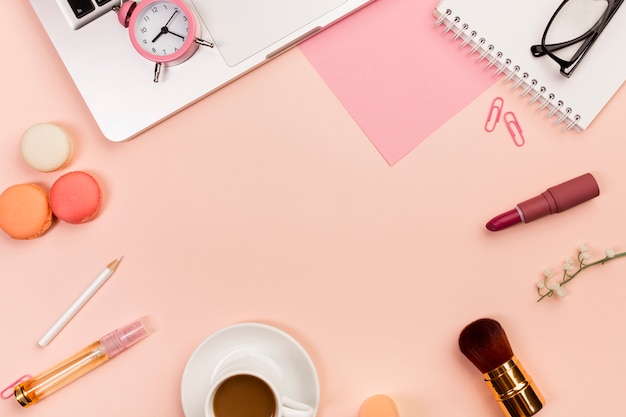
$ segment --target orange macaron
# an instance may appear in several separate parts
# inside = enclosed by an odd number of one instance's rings
[[[74,224],[85,223],[95,218],[99,211],[102,203],[102,195],[100,186],[94,177],[83,171],[73,171],[62,176],[55,181],[50,190],[50,206],[53,213],[57,218],[65,222]]]
[[[0,228],[11,237],[15,239],[32,239],[38,237],[48,230],[52,223],[52,213],[50,208],[48,196],[45,190],[34,184],[18,184],[7,188],[0,196]]]

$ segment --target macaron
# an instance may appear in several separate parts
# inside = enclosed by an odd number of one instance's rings
[[[63,175],[55,181],[50,190],[50,206],[53,213],[57,218],[65,222],[73,224],[78,224],[87,222],[95,218],[100,209],[102,201],[102,195],[100,186],[94,177],[83,171],[74,171]]]
[[[64,129],[57,125],[52,123],[39,123],[28,128],[23,134],[20,143],[21,154],[26,163],[35,170],[43,172],[50,172],[55,171],[65,166],[71,158],[73,153],[73,143],[70,137]]]
[[[38,237],[48,230],[52,223],[52,214],[50,209],[48,196],[45,190],[34,184],[19,184],[7,188],[0,196],[0,228],[13,239],[32,239]]]

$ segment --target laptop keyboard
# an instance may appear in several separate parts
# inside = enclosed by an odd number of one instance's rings
[[[57,0],[57,2],[61,8],[70,26],[74,29],[78,29],[88,23],[108,12],[112,10],[114,6],[119,6],[121,0]]]

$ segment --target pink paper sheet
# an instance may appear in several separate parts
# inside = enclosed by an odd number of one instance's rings
[[[442,34],[442,27],[436,27],[433,11],[437,2],[418,0],[379,0],[300,45],[303,53],[389,164],[394,164],[497,80],[482,64],[476,64],[476,58],[459,49],[460,40],[453,41],[450,34]]]

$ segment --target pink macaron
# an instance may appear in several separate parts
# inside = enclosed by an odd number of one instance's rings
[[[87,173],[82,171],[74,171],[66,174],[57,179],[50,189],[50,206],[53,213],[57,218],[65,222],[73,224],[78,224],[87,222],[95,218],[100,209],[102,201],[102,195],[100,186],[94,177]]]

